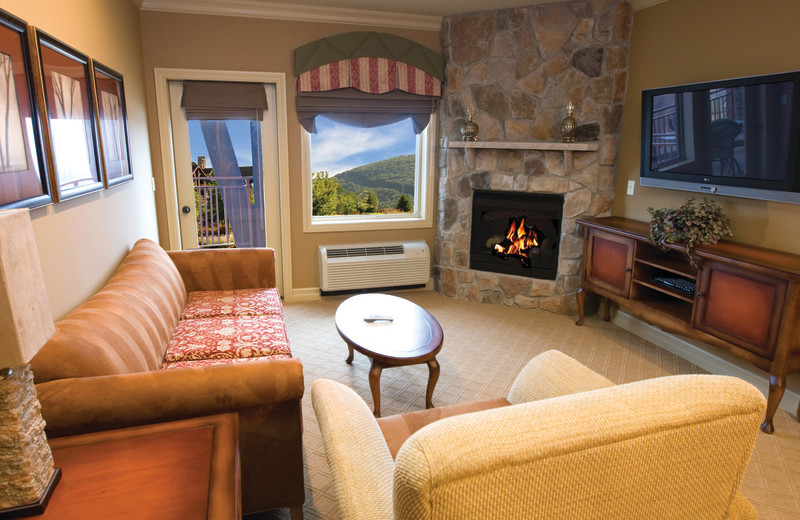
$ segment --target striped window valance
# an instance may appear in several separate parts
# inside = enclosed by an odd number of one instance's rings
[[[372,94],[381,94],[396,90],[417,94],[440,97],[442,93],[441,80],[418,68],[396,60],[378,57],[362,57],[336,61],[316,67],[297,76],[296,91],[301,92],[316,92],[347,88],[352,88]]]
[[[436,109],[438,100],[441,96],[444,77],[444,61],[443,56],[414,41],[391,34],[371,32],[351,32],[320,39],[295,49],[296,107],[300,123],[312,134],[315,130],[315,119],[319,114],[354,126],[379,127],[411,116],[416,133],[422,132]]]

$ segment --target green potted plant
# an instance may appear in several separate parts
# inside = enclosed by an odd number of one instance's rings
[[[647,209],[651,216],[649,237],[652,243],[665,251],[669,249],[666,244],[673,243],[679,243],[685,246],[684,254],[692,267],[698,268],[692,253],[696,244],[716,244],[721,237],[732,236],[730,222],[720,206],[705,198],[696,206],[693,199],[689,199],[677,209],[673,208]]]

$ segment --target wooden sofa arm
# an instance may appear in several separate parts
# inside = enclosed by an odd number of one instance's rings
[[[613,382],[599,374],[572,358],[556,350],[549,350],[533,358],[523,369],[517,377],[510,391],[508,399],[512,404],[516,404],[544,399],[615,386]]]
[[[271,359],[246,363],[224,364],[118,375],[56,380],[36,385],[48,436],[62,436],[227,412],[234,412],[287,401],[301,401],[304,390],[302,365],[299,359]]]
[[[210,249],[167,252],[180,273],[187,292],[209,290],[222,290],[276,287],[276,279],[274,250],[270,248],[227,248],[225,249]]]

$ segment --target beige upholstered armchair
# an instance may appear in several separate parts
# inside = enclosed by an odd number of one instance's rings
[[[349,388],[329,380],[317,380],[312,387],[312,398],[333,477],[341,514],[344,520],[501,519],[725,519],[756,518],[756,513],[738,489],[753,448],[766,405],[763,395],[751,385],[734,377],[701,375],[670,376],[617,386],[576,361],[554,350],[535,357],[516,379],[505,404],[502,399],[393,416],[394,424],[378,424],[365,402]],[[402,444],[394,460],[389,445]],[[399,441],[405,429],[410,436]],[[483,410],[460,414],[464,409]]]

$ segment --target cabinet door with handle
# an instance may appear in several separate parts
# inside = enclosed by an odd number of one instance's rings
[[[630,292],[635,244],[635,240],[597,230],[591,228],[589,232],[585,273],[586,282],[609,291],[613,293],[627,298]]]
[[[783,279],[718,262],[708,262],[702,267],[694,319],[694,327],[741,347],[761,357],[772,360],[774,356],[787,289],[787,281]]]

